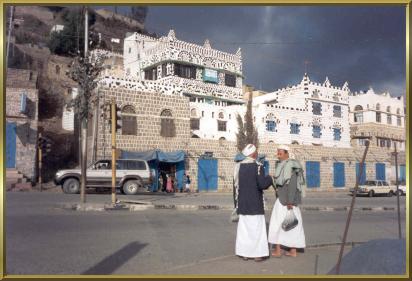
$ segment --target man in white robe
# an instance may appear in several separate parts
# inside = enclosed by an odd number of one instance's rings
[[[256,261],[264,261],[269,255],[269,248],[267,238],[266,225],[264,211],[263,190],[272,185],[272,177],[265,175],[263,165],[257,162],[257,148],[252,144],[248,144],[242,152],[246,158],[235,166],[234,181],[235,195],[236,193],[237,210],[239,217],[236,240],[236,254],[246,260],[252,258]]]
[[[290,158],[289,147],[285,145],[278,146],[277,155],[279,161],[276,162],[274,181],[275,182],[278,195],[272,213],[270,221],[268,237],[269,243],[274,244],[275,248],[271,255],[274,257],[282,257],[281,246],[285,246],[291,249],[285,253],[286,256],[295,257],[297,256],[297,252],[296,248],[305,248],[305,237],[301,213],[298,205],[301,203],[301,199],[304,195],[305,181],[303,175],[303,169],[300,163],[296,160]],[[297,226],[289,231],[285,231],[281,226],[289,210],[292,210],[298,221]]]

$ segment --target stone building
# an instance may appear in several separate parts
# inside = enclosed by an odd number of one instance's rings
[[[235,54],[223,52],[212,48],[208,39],[202,46],[183,41],[177,39],[172,29],[167,35],[158,39],[146,36],[135,32],[124,39],[124,68],[127,76],[139,80],[158,82],[162,84],[172,85],[175,89],[179,88],[184,96],[189,97],[191,133],[192,137],[219,140],[235,140],[235,134],[237,129],[236,114],[244,112],[244,105],[242,85],[243,78],[242,73],[242,57],[240,48]]]
[[[350,147],[349,115],[349,90],[347,82],[342,87],[332,86],[328,78],[322,84],[311,81],[306,73],[301,82],[296,85],[280,89],[274,92],[255,97],[253,101],[254,107],[254,116],[260,139],[262,143],[274,143],[312,145],[345,148]]]
[[[364,146],[365,140],[370,140],[370,145],[384,149],[393,151],[396,143],[398,151],[405,151],[405,104],[403,96],[397,97],[391,97],[389,93],[376,94],[372,88],[365,92],[356,92],[351,94],[349,98],[350,114],[349,119],[351,126],[351,137],[353,146]]]
[[[246,111],[244,92],[253,92],[255,125],[259,128],[260,143],[259,152],[265,155],[265,166],[273,174],[277,144],[290,144],[292,151],[303,164],[308,182],[308,191],[346,191],[355,185],[364,148],[356,146],[351,147],[350,114],[350,91],[346,82],[342,87],[332,86],[327,78],[322,84],[311,81],[306,74],[298,85],[281,89],[272,93],[242,89],[242,61],[240,49],[235,55],[213,50],[207,40],[203,46],[179,41],[171,30],[168,35],[157,39],[135,33],[124,39],[124,75],[119,73],[102,77],[97,90],[100,105],[115,100],[122,112],[123,127],[116,135],[118,150],[125,152],[161,151],[167,153],[179,151],[186,155],[182,162],[151,160],[149,164],[154,171],[163,170],[176,175],[177,181],[182,184],[184,172],[189,173],[192,179],[192,186],[195,190],[225,192],[232,190],[232,175],[237,151],[235,134],[237,130],[235,115]],[[390,149],[384,152],[378,147],[371,147],[367,156],[363,178],[394,181],[394,166]],[[111,135],[105,115],[98,112],[99,119],[89,121],[97,127],[96,140],[92,139],[93,131],[89,132],[89,148],[98,159],[111,158]],[[158,190],[160,186],[152,186],[152,190]],[[405,163],[401,161],[401,167],[405,168]]]
[[[23,69],[15,69],[7,68],[6,91],[6,148],[6,168],[17,171],[22,174],[28,179],[34,181],[36,174],[36,159],[38,128],[38,101],[37,78],[37,72]]]

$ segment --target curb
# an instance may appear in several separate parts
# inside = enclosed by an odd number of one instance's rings
[[[205,205],[193,205],[171,204],[156,204],[139,202],[138,204],[132,204],[123,202],[114,206],[111,204],[84,204],[84,205],[76,203],[72,204],[65,204],[59,205],[59,207],[66,210],[83,211],[116,211],[120,210],[127,211],[140,211],[156,209],[159,210],[183,210],[187,211],[200,210],[233,210],[233,206]],[[327,212],[340,211],[349,211],[349,207],[324,207],[304,206],[300,208],[303,211],[323,211]],[[371,212],[378,211],[393,211],[397,209],[394,207],[360,207],[358,208],[354,208],[354,211],[367,211]],[[271,208],[265,208],[266,211],[271,211]],[[406,206],[402,209],[406,210]]]

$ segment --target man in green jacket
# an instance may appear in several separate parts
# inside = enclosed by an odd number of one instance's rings
[[[275,187],[277,191],[277,199],[273,208],[269,227],[268,242],[275,245],[275,248],[271,256],[278,257],[282,257],[281,246],[282,245],[291,249],[284,254],[287,256],[296,257],[297,253],[296,248],[305,248],[305,237],[300,209],[298,207],[301,203],[301,198],[304,197],[305,187],[305,182],[303,174],[303,169],[300,163],[296,159],[291,159],[289,146],[282,145],[277,148],[277,156],[279,160],[276,163],[274,179]],[[298,225],[291,230],[285,231],[282,227],[282,223],[285,219],[287,214],[291,209],[298,221]]]

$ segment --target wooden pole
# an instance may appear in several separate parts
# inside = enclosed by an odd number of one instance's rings
[[[351,204],[349,211],[344,232],[343,240],[341,246],[338,261],[336,267],[336,274],[340,274],[340,266],[343,254],[344,248],[346,241],[348,231],[354,206],[357,193],[359,184],[362,177],[364,166],[364,164],[368,150],[369,146],[369,141],[366,141],[366,147],[360,164],[359,175],[357,178],[356,185],[355,183],[354,191],[352,195],[352,199]]]
[[[38,158],[39,164],[39,183],[40,191],[42,191],[42,149],[39,143],[38,150],[38,156],[39,160]],[[41,134],[39,134],[39,141],[41,138]]]
[[[80,195],[81,203],[85,204],[86,200],[86,197],[85,192],[86,194],[87,168],[87,119],[82,117],[81,122],[81,182]],[[85,8],[85,38],[84,53],[84,57],[87,58],[88,48],[88,10],[86,6]]]
[[[116,106],[115,99],[112,99],[111,106],[111,119],[112,123],[111,125],[112,145],[112,204],[116,204]]]

